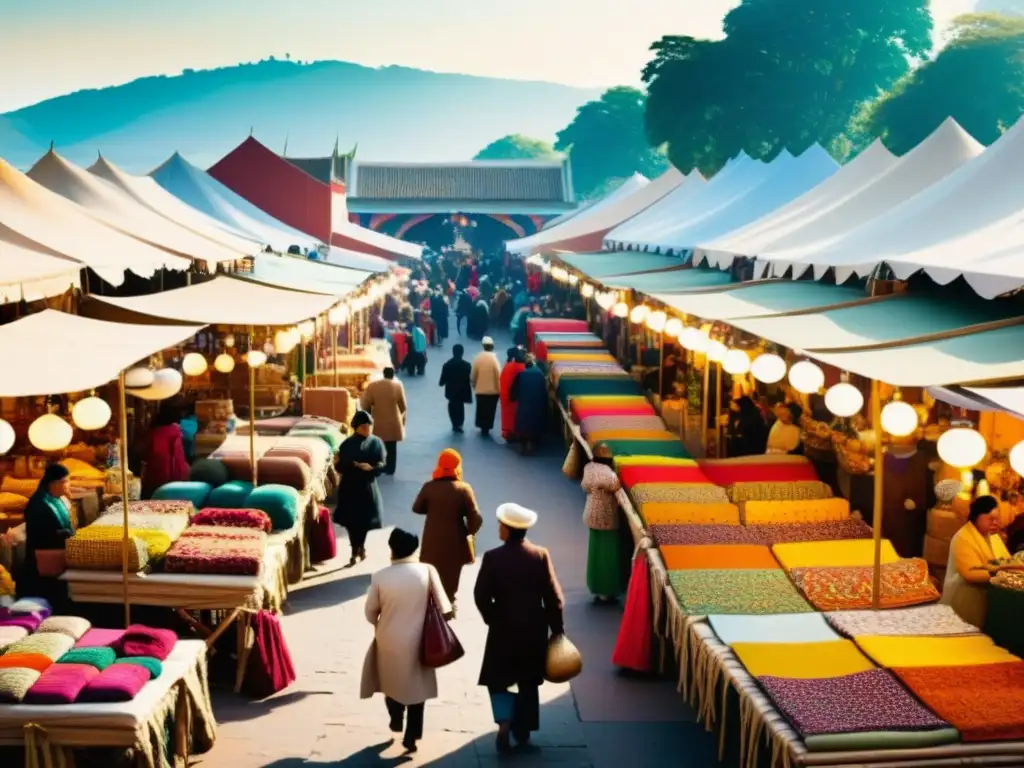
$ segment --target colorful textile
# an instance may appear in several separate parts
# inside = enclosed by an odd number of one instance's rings
[[[822,642],[800,643],[736,643],[731,646],[735,654],[753,677],[760,678],[766,676],[794,679],[829,679],[871,670],[876,668],[852,641],[839,639]]]
[[[85,618],[74,616],[49,616],[39,627],[36,633],[45,633],[52,632],[66,635],[74,641],[79,640],[91,627],[91,623]]]
[[[125,632],[118,647],[119,655],[128,657],[139,656],[147,656],[156,658],[164,662],[173,650],[177,642],[177,637],[174,632],[164,629],[153,628],[142,625],[132,625]]]
[[[805,737],[804,744],[809,752],[845,752],[871,750],[917,749],[955,744],[960,742],[960,735],[955,728],[947,727],[940,729],[921,731],[873,731],[843,734],[814,735]]]
[[[821,611],[868,609],[872,604],[873,566],[857,566],[829,568],[795,568],[790,571],[790,576],[797,587],[814,607]],[[884,608],[896,608],[935,602],[940,598],[940,594],[930,580],[927,562],[918,557],[881,565],[880,606]]]
[[[750,501],[791,501],[813,499],[826,499],[832,497],[832,490],[828,484],[818,481],[798,481],[794,482],[742,482],[734,483],[725,489],[731,501],[738,503]]]
[[[636,506],[648,503],[669,502],[682,503],[715,504],[731,504],[721,488],[710,484],[696,483],[642,483],[631,487],[628,492],[630,498]]]
[[[717,615],[708,617],[709,624],[722,643],[730,646],[736,643],[815,643],[836,641],[841,639],[818,612],[795,614],[769,615]]]
[[[178,481],[165,484],[157,489],[153,495],[153,501],[186,501],[191,503],[194,508],[199,509],[205,506],[213,487],[205,482]]]
[[[627,441],[671,441],[678,442],[677,436],[661,427],[656,429],[634,429],[630,428],[602,430],[593,432],[585,436],[589,445],[593,446],[603,442],[609,442],[618,440]]]
[[[299,511],[299,493],[294,488],[280,485],[267,485],[255,488],[249,495],[245,503],[246,508],[262,510],[270,517],[274,530],[286,530],[295,526]]]
[[[874,562],[874,541],[849,540],[847,541],[822,541],[818,542],[778,544],[773,547],[773,551],[780,563],[786,571],[799,568],[869,566]],[[894,563],[900,559],[890,542],[883,538],[881,550],[881,563]]]
[[[92,628],[76,643],[75,648],[109,647],[111,648],[117,646],[120,642],[124,634],[124,630],[118,629],[110,629]]]
[[[785,543],[866,539],[872,538],[872,530],[863,520],[852,518],[841,521],[814,523],[781,523],[752,525],[748,526],[759,541],[769,546]]]
[[[850,518],[850,509],[848,500],[841,498],[822,498],[784,501],[745,501],[742,506],[744,519],[746,524],[785,523],[807,523],[841,521]]]
[[[64,705],[74,703],[82,690],[90,680],[101,673],[96,668],[88,665],[57,663],[45,670],[24,696],[23,703],[30,705]]]
[[[653,408],[645,401],[630,405],[612,405],[574,406],[570,402],[570,409],[573,419],[578,422],[590,417],[599,416],[614,416],[655,415]]]
[[[25,597],[17,600],[6,609],[6,613],[14,616],[23,615],[30,615],[39,616],[41,620],[46,618],[52,614],[53,610],[51,605],[45,598],[31,597]]]
[[[39,654],[47,657],[52,661],[56,661],[72,648],[75,642],[71,637],[58,633],[41,633],[37,632],[9,646],[5,654],[15,655],[20,654]]]
[[[194,517],[192,522],[193,526],[213,526],[243,528],[251,528],[269,533],[272,529],[272,523],[269,516],[261,510],[232,508],[228,509],[216,508],[206,508],[197,513]]]
[[[130,664],[114,664],[93,677],[82,689],[77,699],[80,703],[113,703],[131,701],[150,680],[150,671],[143,666]]]
[[[11,645],[27,637],[29,633],[28,629],[20,626],[0,626],[0,653],[2,653]]]
[[[614,363],[615,359],[610,354],[587,350],[574,351],[570,350],[560,350],[560,351],[549,353],[547,357],[547,362],[560,362],[564,361],[569,362],[573,361],[590,362],[601,362]],[[583,394],[602,394],[600,390],[595,391],[581,393]]]
[[[758,682],[780,713],[785,716],[801,736],[870,731],[928,730],[946,727],[945,723],[923,706],[885,670],[871,669],[865,671],[822,679],[793,679],[771,676],[760,676]]]
[[[0,670],[19,668],[33,669],[41,673],[54,663],[52,659],[45,655],[37,653],[13,653],[9,651],[0,656]]]
[[[799,594],[781,570],[727,569],[670,571],[668,576],[683,612],[688,615],[801,613],[813,610]]]
[[[257,575],[261,571],[266,545],[266,535],[263,531],[249,528],[233,528],[210,526],[192,526],[171,548],[163,560],[166,572],[236,575]]]
[[[0,668],[0,703],[7,704],[17,704],[22,702],[27,692],[40,677],[40,671],[29,668]]]
[[[189,517],[183,514],[137,513],[129,512],[129,531],[152,531],[165,533],[173,542],[189,524]],[[119,532],[124,530],[123,513],[107,513],[102,515],[87,527],[94,530],[103,527],[116,528]]]
[[[122,551],[123,529],[110,526],[89,526],[81,529],[67,541],[65,549],[68,568],[76,569],[99,570],[120,570],[122,566]],[[152,557],[161,557],[171,545],[171,537],[162,531],[148,532],[129,529],[128,567],[131,572],[142,570]]]
[[[647,674],[652,671],[652,663],[653,609],[651,604],[650,571],[645,554],[640,550],[634,557],[623,614],[612,656],[612,663],[617,667]]]
[[[780,567],[768,547],[756,545],[669,545],[660,547],[660,552],[667,570],[750,569],[776,570]]]
[[[963,621],[949,605],[935,604],[896,610],[858,610],[829,612],[824,618],[841,634],[850,638],[863,635],[896,636],[952,636],[978,634],[979,629]]]
[[[534,317],[526,320],[526,338],[528,348],[532,348],[535,336],[539,333],[587,333],[589,329],[586,321],[566,318],[546,318]]]
[[[593,416],[583,419],[579,424],[584,435],[596,432],[625,429],[632,430],[658,430],[663,432],[665,428],[664,421],[658,415],[625,415],[621,416]]]
[[[780,464],[772,462],[740,464],[726,464],[701,460],[698,462],[712,482],[723,487],[737,483],[758,482],[803,482],[819,480],[813,466],[809,461]]]
[[[858,636],[853,639],[861,649],[881,667],[890,668],[958,666],[962,667],[1013,662],[1021,662],[1019,658],[994,643],[988,636],[979,634],[966,636],[924,637],[888,636]]]
[[[682,458],[689,458],[689,453],[674,436],[671,440],[611,440],[605,441],[614,456],[623,455],[648,456],[666,456]]]
[[[117,655],[112,647],[78,647],[70,650],[59,659],[60,664],[88,665],[100,671],[104,670],[116,661]]]
[[[941,666],[910,668],[893,668],[893,672],[921,702],[959,731],[964,742],[1015,740],[1024,739],[1024,662],[965,666]]]
[[[732,504],[652,502],[640,505],[639,513],[647,525],[684,524],[723,524],[740,525],[739,508]]]
[[[699,467],[686,465],[680,466],[666,466],[654,464],[641,466],[620,466],[619,471],[620,480],[624,488],[630,488],[642,484],[691,484],[712,485]]]
[[[247,499],[254,487],[251,482],[239,480],[233,480],[213,489],[207,501],[208,508],[233,509],[245,508]]]
[[[620,470],[626,467],[655,466],[696,467],[696,461],[691,458],[661,457],[620,456],[613,459],[616,470]]]
[[[190,501],[174,500],[149,500],[145,501],[129,501],[129,514],[167,514],[191,516],[196,509]],[[107,508],[105,515],[117,514],[123,515],[121,502],[116,502]]]
[[[150,680],[155,679],[161,676],[163,672],[163,665],[161,661],[152,657],[139,656],[120,659],[116,659],[113,664],[134,664],[144,668],[149,672]]]
[[[761,543],[756,535],[744,526],[719,524],[708,525],[686,524],[674,524],[672,525],[652,525],[647,528],[656,543],[661,547],[672,545],[755,544]]]

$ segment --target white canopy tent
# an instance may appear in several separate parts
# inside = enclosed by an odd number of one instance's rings
[[[111,228],[92,217],[81,207],[40,185],[0,159],[0,225],[39,246],[93,269],[102,279],[114,286],[124,283],[124,273],[127,269],[144,278],[149,278],[160,269],[187,270],[191,260],[171,254]]]
[[[731,200],[728,205],[714,208],[657,234],[650,244],[658,249],[679,252],[689,251],[702,242],[714,239],[741,228],[788,203],[819,184],[836,172],[839,166],[820,146],[814,145],[796,158],[784,151],[769,164],[763,174],[740,195]]]
[[[836,308],[870,301],[861,290],[825,285],[817,283],[774,280],[742,283],[725,287],[718,291],[675,294],[651,293],[653,298],[685,314],[711,321],[730,321],[737,319],[794,313],[819,308]]]
[[[255,257],[251,279],[264,284],[311,293],[340,297],[348,294],[364,282],[372,273],[308,260],[288,255],[261,254]]]
[[[23,237],[9,228],[0,225],[0,304],[20,301],[33,302],[60,295],[69,289],[80,287],[80,276],[82,265],[64,258],[55,252]]]
[[[51,150],[27,173],[30,178],[54,192],[79,205],[95,219],[125,234],[173,254],[205,262],[210,265],[235,261],[251,253],[251,249],[246,251],[233,250],[201,236],[170,221],[138,203],[107,182],[70,163]]]
[[[984,399],[1006,412],[1024,419],[1024,387],[1016,387],[997,387],[975,388],[969,387],[965,389],[973,395]]]

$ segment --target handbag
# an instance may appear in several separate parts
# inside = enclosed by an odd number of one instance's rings
[[[64,549],[49,549],[45,550],[35,550],[35,557],[36,565],[39,576],[47,578],[56,578],[63,574],[67,569],[66,558],[66,553]]]
[[[425,614],[421,641],[420,658],[422,664],[429,668],[440,668],[455,662],[464,656],[465,652],[460,642],[441,612],[436,600],[432,586],[428,586],[428,601]]]
[[[582,659],[579,651],[576,647],[563,633],[554,637],[549,641],[545,665],[545,680],[554,683],[565,683],[579,675],[583,666]]]
[[[467,541],[469,556],[469,564],[473,564],[476,562],[475,547],[475,535],[467,535]]]

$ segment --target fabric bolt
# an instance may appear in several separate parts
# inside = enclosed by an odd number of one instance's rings
[[[693,484],[714,487],[700,469],[694,466],[673,466],[649,465],[647,466],[622,466],[619,470],[619,474],[623,487],[632,488],[639,485],[654,484],[678,484],[689,485]]]
[[[141,625],[132,625],[125,632],[117,649],[119,655],[128,657],[137,656],[145,656],[154,657],[164,662],[173,650],[177,642],[177,637],[173,631],[149,627]]]
[[[30,668],[0,668],[0,704],[18,704],[22,702],[25,696],[41,675],[40,671]]]
[[[656,415],[653,409],[644,399],[632,404],[610,405],[578,405],[574,400],[570,405],[570,413],[574,420],[579,422],[585,419],[597,416],[605,417],[624,416],[641,416]]]
[[[815,481],[819,479],[811,462],[790,464],[762,463],[724,465],[705,461],[697,461],[712,483],[725,487],[742,482],[804,482]]]
[[[74,641],[78,641],[91,627],[91,623],[85,618],[74,616],[51,616],[44,620],[37,630],[37,633],[58,633],[66,635]]]
[[[189,519],[188,515],[130,512],[128,516],[129,531],[155,531],[164,533],[173,540],[189,525]],[[103,514],[89,525],[88,529],[97,529],[103,527],[112,527],[123,532],[123,514]]]
[[[873,566],[856,566],[852,567],[818,568],[795,568],[790,571],[790,576],[797,587],[812,605],[821,611],[867,609],[873,605]],[[930,580],[927,562],[919,557],[881,565],[880,604],[882,608],[899,608],[938,601],[940,594]]]
[[[130,657],[121,659],[117,659],[112,663],[117,664],[132,664],[140,666],[148,670],[151,681],[161,676],[163,672],[163,665],[161,661],[152,657],[138,656],[140,657]]]
[[[669,502],[682,503],[715,504],[726,504],[732,506],[724,492],[720,487],[708,484],[694,483],[641,483],[631,487],[628,492],[629,496],[637,506],[647,503]]]
[[[281,485],[266,485],[255,488],[246,499],[245,508],[262,510],[270,517],[274,530],[286,530],[295,526],[299,511],[299,493],[293,488]]]
[[[1024,662],[1015,662],[962,666],[941,666],[910,668],[897,667],[891,671],[921,702],[960,732],[962,740],[969,743],[990,741],[1017,740],[1024,738]]]
[[[634,429],[630,428],[612,429],[596,431],[586,435],[587,443],[592,446],[599,443],[620,440],[645,441],[679,441],[674,434],[661,427],[654,429]]]
[[[752,501],[790,501],[832,498],[832,490],[828,484],[818,481],[793,481],[789,482],[742,482],[734,483],[725,489],[730,501],[737,503]]]
[[[662,440],[608,440],[606,444],[614,456],[623,455],[646,456],[664,456],[686,458],[690,455],[677,439],[673,437],[672,439]]]
[[[753,677],[769,676],[793,679],[830,679],[875,669],[874,665],[852,641],[840,639],[821,642],[772,643],[763,642],[734,643],[731,647],[738,658]]]
[[[938,604],[892,610],[857,610],[829,612],[825,616],[830,625],[847,638],[865,635],[892,636],[953,636],[978,634],[980,630],[959,618],[950,606]]]
[[[16,626],[0,626],[0,653],[2,653],[11,645],[27,637],[29,633],[24,627]]]
[[[75,645],[75,649],[86,648],[113,648],[119,644],[124,634],[124,630],[120,629],[106,629],[94,627],[87,632],[83,636]]]
[[[639,512],[646,524],[650,525],[661,524],[721,524],[740,525],[739,509],[736,505],[728,504],[698,503],[686,503],[682,504],[663,502],[654,502],[641,505]]]
[[[811,499],[768,501],[758,501],[752,500],[744,502],[742,506],[744,520],[747,524],[770,523],[808,523],[841,521],[850,518],[849,502],[842,498],[825,498],[823,499]]]
[[[244,508],[246,500],[253,489],[252,483],[240,480],[232,480],[218,487],[214,488],[207,500],[208,508],[233,509]]]
[[[40,673],[54,663],[50,657],[39,653],[13,653],[9,650],[0,656],[0,669],[24,668],[33,669]]]
[[[747,526],[759,541],[769,546],[777,544],[824,541],[840,541],[872,538],[872,530],[863,520],[851,518],[841,521],[810,523],[778,523],[754,525]]]
[[[894,668],[958,666],[963,667],[979,665],[1021,662],[1019,658],[994,643],[988,636],[979,634],[967,636],[921,637],[891,636],[856,636],[854,640],[861,650],[883,668]]]
[[[204,482],[180,481],[168,483],[156,489],[153,495],[153,501],[186,501],[191,503],[195,509],[205,507],[213,486]]]
[[[75,640],[69,636],[58,633],[43,633],[37,632],[9,646],[6,652],[8,654],[39,654],[47,657],[55,662],[74,646]]]
[[[783,568],[787,571],[798,568],[869,566],[874,563],[874,541],[850,540],[848,541],[821,541],[817,542],[777,544],[773,547],[773,551]],[[882,539],[881,563],[894,563],[900,559],[892,545],[887,539]]]
[[[188,500],[146,500],[144,501],[130,501],[128,510],[130,515],[139,514],[168,514],[189,517],[197,508]],[[123,516],[123,508],[121,502],[116,502],[108,507],[105,514]]]
[[[56,663],[45,670],[24,696],[23,703],[30,705],[64,705],[74,703],[82,690],[90,680],[101,673],[91,665]]]
[[[730,646],[736,643],[816,643],[840,640],[840,636],[830,627],[820,613],[803,613],[798,614],[764,615],[715,615],[707,617],[709,624],[722,643]]]
[[[113,648],[101,646],[95,647],[76,647],[65,653],[58,661],[63,664],[89,665],[100,671],[104,670],[116,661],[117,655]]]
[[[35,615],[43,619],[51,615],[53,611],[51,604],[45,599],[40,597],[25,597],[17,600],[6,609],[10,615]]]
[[[668,576],[683,612],[688,615],[805,613],[813,610],[799,594],[781,570],[738,569],[734,570],[708,570],[670,571]]]
[[[150,680],[150,672],[145,666],[129,664],[115,664],[108,667],[90,680],[81,690],[76,701],[82,703],[114,703],[131,701]]]
[[[21,629],[28,633],[35,632],[43,620],[43,615],[35,614],[20,614],[16,615],[9,615],[0,619],[0,629]]]
[[[696,467],[696,461],[692,458],[658,457],[619,456],[614,459],[614,466],[618,471],[626,467],[649,466],[655,467],[660,466]]]
[[[673,545],[699,545],[756,544],[761,543],[756,535],[744,526],[720,524],[703,525],[695,524],[675,524],[671,525],[649,525],[648,531],[656,543],[661,547]]]
[[[573,397],[591,394],[640,394],[640,384],[630,377],[610,377],[601,378],[563,379],[559,384],[556,391],[559,399],[564,406]]]
[[[584,435],[605,430],[619,430],[623,429],[636,430],[655,430],[664,431],[665,425],[661,417],[654,415],[627,415],[623,416],[593,416],[581,420],[580,426]]]
[[[272,529],[272,523],[268,515],[261,510],[230,508],[207,508],[199,511],[192,519],[192,526],[216,526],[240,528],[251,528],[269,533]]]
[[[745,569],[778,570],[779,566],[768,547],[757,545],[669,545],[659,548],[666,567],[669,571],[684,570]]]
[[[873,669],[824,679],[792,679],[767,675],[758,677],[758,682],[778,710],[795,728],[801,736],[887,730],[928,730],[942,728],[948,725],[923,706],[886,670]]]

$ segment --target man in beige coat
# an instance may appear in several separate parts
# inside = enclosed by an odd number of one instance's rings
[[[496,411],[500,397],[500,384],[501,366],[494,352],[494,340],[489,336],[482,339],[483,350],[473,360],[471,372],[471,380],[477,400],[475,424],[481,431],[482,436],[488,436],[494,425]]]
[[[387,455],[384,472],[388,475],[394,475],[396,470],[397,454],[397,443],[404,439],[404,432],[407,415],[407,404],[403,385],[395,377],[395,369],[391,367],[384,368],[382,379],[372,382],[367,386],[360,399],[361,409],[371,414],[373,421],[373,432],[385,445]]]

